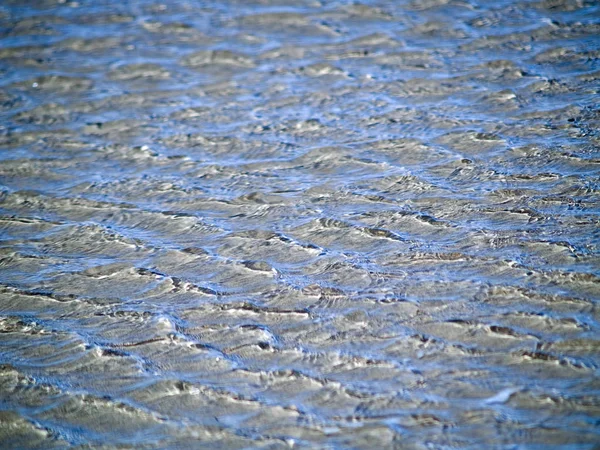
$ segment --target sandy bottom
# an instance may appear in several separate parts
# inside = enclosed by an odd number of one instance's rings
[[[593,449],[600,440],[600,254],[600,3],[590,0],[285,1],[281,0],[203,2],[6,0],[0,6],[0,448],[212,448]]]

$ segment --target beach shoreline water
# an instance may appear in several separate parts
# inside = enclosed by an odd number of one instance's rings
[[[0,7],[0,448],[451,448],[597,448],[600,408],[599,353],[600,244],[600,3],[586,0],[418,1],[151,1],[1,1]]]

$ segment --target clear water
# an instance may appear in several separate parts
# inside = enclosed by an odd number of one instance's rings
[[[410,448],[597,448],[599,436],[600,160],[600,4],[594,0],[489,1],[231,1],[203,2],[3,0],[0,7],[0,448]]]

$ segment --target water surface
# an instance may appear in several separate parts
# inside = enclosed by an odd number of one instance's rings
[[[593,449],[600,441],[599,239],[600,207],[600,3],[590,0],[284,1],[105,1],[3,0],[0,7],[0,448],[407,448]]]

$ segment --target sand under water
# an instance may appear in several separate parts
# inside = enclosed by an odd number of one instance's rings
[[[284,0],[154,1],[3,0],[0,9],[0,448],[406,448],[593,449],[600,441],[600,247],[600,3],[593,0],[288,1]]]

